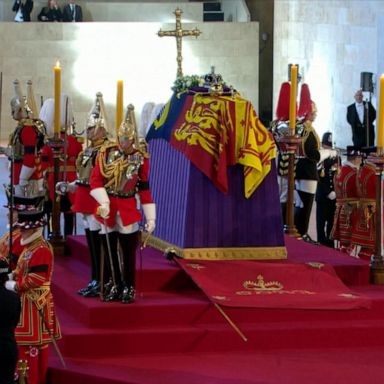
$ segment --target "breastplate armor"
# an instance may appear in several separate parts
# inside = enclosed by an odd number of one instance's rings
[[[117,149],[113,149],[108,152],[106,162],[107,166],[114,168],[114,171],[106,184],[110,186],[106,188],[108,193],[114,195],[122,197],[133,197],[136,193],[139,180],[139,174],[140,168],[144,162],[144,158],[141,153],[137,153],[130,155],[124,155]]]
[[[92,169],[93,169],[95,163],[95,159],[98,151],[98,149],[93,147],[87,147],[79,157],[78,162],[77,160],[78,176],[78,180],[80,184],[85,185],[89,185],[89,181]]]

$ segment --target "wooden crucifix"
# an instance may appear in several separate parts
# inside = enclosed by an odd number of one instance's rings
[[[177,51],[177,62],[178,66],[177,73],[177,78],[181,78],[183,76],[182,69],[182,38],[186,36],[194,36],[197,38],[202,32],[195,27],[193,30],[183,30],[181,25],[181,21],[182,9],[177,8],[174,13],[176,17],[176,25],[175,30],[167,31],[163,31],[160,29],[158,33],[158,37],[169,36],[176,37]]]

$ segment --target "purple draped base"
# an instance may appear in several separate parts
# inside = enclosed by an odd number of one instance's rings
[[[221,193],[204,174],[199,171],[184,155],[173,148],[164,139],[157,139],[149,141],[150,163],[151,167],[150,176],[152,194],[157,206],[157,223],[154,236],[179,248],[281,247],[285,247],[283,228],[279,199],[275,164],[273,162],[271,171],[262,183],[250,198],[246,199],[244,195],[244,182],[243,167],[237,165],[228,168],[229,192],[225,194]]]

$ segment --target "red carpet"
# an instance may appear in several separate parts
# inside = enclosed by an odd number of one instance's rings
[[[84,238],[80,236],[70,239],[69,244],[73,252],[72,256],[57,258],[54,274],[53,291],[64,336],[60,346],[67,364],[67,369],[62,368],[52,348],[48,384],[151,384],[213,384],[288,383],[303,384],[322,383],[375,384],[384,380],[384,287],[368,285],[369,269],[367,263],[338,253],[328,248],[313,246],[287,238],[288,263],[301,263],[310,259],[332,265],[340,279],[353,291],[370,298],[371,309],[338,310],[243,308],[225,307],[225,312],[247,337],[249,342],[244,342],[182,269],[155,250],[147,249],[142,254],[143,269],[137,276],[141,293],[134,304],[103,303],[96,299],[85,299],[75,293],[89,280],[87,251]]]

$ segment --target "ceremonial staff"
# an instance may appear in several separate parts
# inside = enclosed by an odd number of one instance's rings
[[[64,368],[66,368],[66,365],[63,356],[53,335],[44,316],[42,309],[43,308],[39,309],[37,304],[35,300],[31,299],[34,303],[36,306],[38,312],[48,333],[53,344],[56,352],[60,360],[60,361]]]

